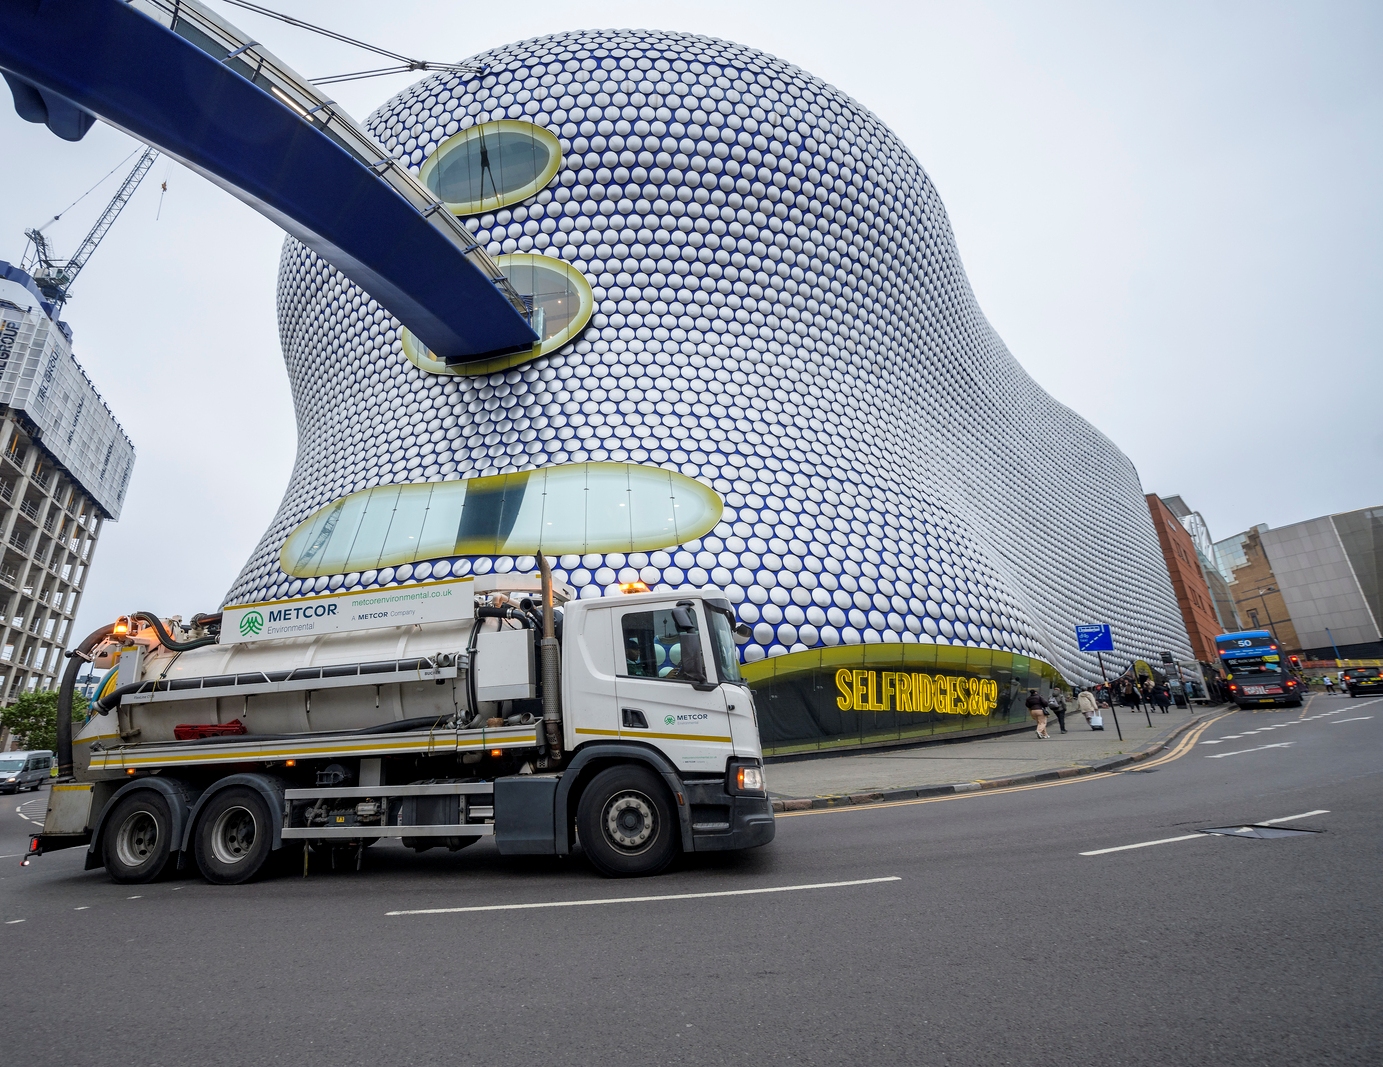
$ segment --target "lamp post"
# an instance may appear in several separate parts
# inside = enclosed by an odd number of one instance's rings
[[[1336,667],[1339,668],[1341,660],[1340,652],[1331,632],[1329,627],[1325,627],[1325,631],[1335,653],[1335,659]]]
[[[1265,589],[1259,589],[1255,595],[1235,601],[1236,606],[1258,598],[1262,603],[1266,615],[1268,619],[1268,627],[1280,648],[1281,642],[1276,633],[1275,624],[1266,601],[1266,594],[1281,592],[1276,586],[1270,586]]]

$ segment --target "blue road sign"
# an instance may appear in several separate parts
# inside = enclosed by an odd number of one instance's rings
[[[1089,624],[1087,625],[1077,625],[1075,629],[1079,650],[1083,652],[1093,652],[1114,651],[1112,632],[1109,624]]]

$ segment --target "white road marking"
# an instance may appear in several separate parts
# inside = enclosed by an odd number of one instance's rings
[[[1365,717],[1360,717],[1341,720],[1337,720],[1334,724],[1338,724],[1359,721],[1365,721],[1373,719],[1373,716],[1363,716]]]
[[[1223,743],[1225,739],[1220,739],[1208,740],[1199,742],[1200,744],[1205,745],[1213,745]]]
[[[21,919],[12,920],[6,921],[6,925],[11,925],[23,922],[27,920]]]
[[[1208,836],[1198,833],[1149,841],[1080,853],[1081,856],[1095,856],[1175,842],[1192,840]]]
[[[1222,753],[1206,754],[1206,758],[1223,758],[1234,755],[1248,753],[1270,749],[1291,747],[1296,742],[1284,742],[1282,743],[1270,744],[1245,750],[1238,750]]]
[[[1286,822],[1296,821],[1302,819],[1331,813],[1328,809],[1319,809],[1297,815],[1267,820],[1265,820],[1255,825],[1273,825]]]
[[[867,879],[725,891],[592,899],[514,904],[403,910],[389,911],[386,916],[448,914],[556,908],[617,904],[745,896],[831,888],[839,888],[902,881],[899,875]]]
[[[1177,842],[1218,836],[1200,833],[1191,834],[1084,852],[1078,855],[1089,857]],[[1253,825],[1268,826],[1331,813],[1326,808],[1291,816],[1265,820]]]

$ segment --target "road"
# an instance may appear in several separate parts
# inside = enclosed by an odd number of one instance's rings
[[[944,799],[780,816],[776,842],[752,854],[693,859],[652,880],[602,881],[579,861],[501,859],[488,843],[454,854],[375,845],[359,870],[285,875],[247,887],[210,887],[194,877],[124,888],[83,869],[78,849],[42,857],[23,869],[16,858],[38,803],[6,796],[0,830],[0,934],[6,1061],[15,1064],[487,1064],[1024,1064],[1376,1064],[1383,1061],[1380,787],[1383,777],[1383,702],[1316,696],[1306,709],[1224,715],[1165,755],[1127,772]],[[1237,839],[1192,831],[1267,822],[1325,832],[1272,839]]]

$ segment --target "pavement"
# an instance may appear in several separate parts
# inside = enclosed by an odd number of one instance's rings
[[[382,842],[365,852],[363,869],[289,871],[247,886],[213,887],[188,874],[145,886],[116,886],[100,871],[83,872],[81,849],[48,854],[21,868],[18,858],[44,795],[0,799],[0,1003],[4,1009],[6,1062],[33,1067],[290,1064],[300,1067],[404,1067],[461,1061],[515,1067],[555,1061],[616,1067],[668,1064],[762,1067],[973,1067],[1371,1065],[1383,1062],[1378,961],[1383,958],[1383,850],[1378,849],[1383,773],[1383,702],[1320,697],[1306,709],[1224,714],[1183,734],[1160,754],[1120,770],[959,794],[781,813],[774,843],[745,853],[691,855],[657,878],[613,882],[595,876],[583,859],[501,857],[490,843],[418,854]],[[1239,832],[1250,823],[1317,832],[1267,839]]]
[[[976,791],[1105,771],[1150,757],[1188,729],[1233,708],[1227,705],[1214,708],[1172,709],[1167,714],[1118,712],[1120,737],[1112,714],[1106,714],[1104,731],[1092,730],[1078,712],[1067,713],[1067,733],[1061,734],[1054,718],[1048,724],[1051,741],[1037,738],[1034,729],[966,741],[935,743],[850,755],[839,755],[770,763],[766,769],[767,784],[777,812]]]

